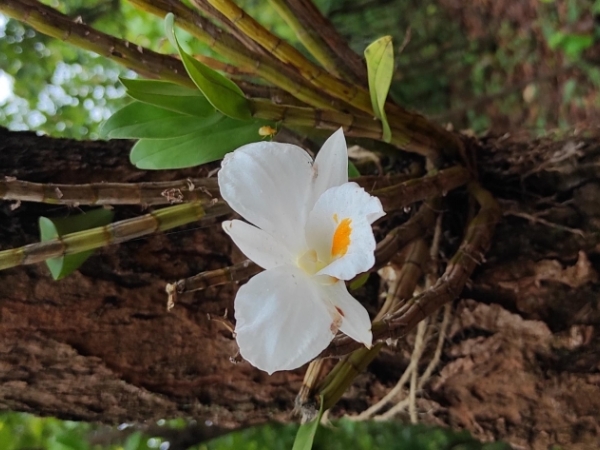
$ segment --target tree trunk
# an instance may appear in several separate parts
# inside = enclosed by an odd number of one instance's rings
[[[455,307],[440,367],[418,404],[425,421],[467,428],[482,439],[502,439],[527,448],[545,448],[553,442],[573,448],[588,448],[600,438],[600,346],[597,266],[600,262],[600,181],[600,138],[574,136],[536,141],[507,136],[467,142],[477,158],[480,180],[501,202],[506,215],[496,231],[494,245]],[[55,283],[43,265],[14,268],[0,273],[0,408],[73,419],[113,423],[185,416],[233,427],[270,420],[289,421],[293,402],[302,380],[302,370],[268,376],[245,363],[231,363],[237,349],[230,331],[216,317],[233,314],[233,285],[183,296],[171,312],[166,311],[165,283],[241,260],[217,225],[198,229],[191,226],[100,250],[73,274]],[[0,128],[0,174],[28,181],[63,183],[158,181],[205,175],[213,167],[166,172],[147,172],[131,168],[128,159],[129,141],[85,142],[40,137],[28,132],[9,132]],[[408,364],[408,345],[402,342],[396,350],[385,350],[336,407],[334,414],[357,413],[386,394]],[[9,202],[0,203],[0,250],[38,241],[37,220],[38,216],[66,216],[74,212],[65,207],[24,203],[14,210]],[[118,208],[118,219],[143,214],[143,207]],[[454,219],[450,209],[446,220]]]

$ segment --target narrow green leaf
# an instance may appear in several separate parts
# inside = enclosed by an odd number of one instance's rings
[[[181,59],[188,74],[193,81],[206,98],[214,107],[225,115],[240,120],[247,120],[251,119],[251,112],[250,105],[241,89],[232,81],[197,60],[183,50],[180,46],[174,31],[174,15],[170,12],[165,18],[165,29],[170,41],[177,49]]]
[[[367,282],[370,275],[370,272],[366,272],[360,275],[349,284],[349,289],[351,290],[355,290],[363,286]]]
[[[324,412],[323,404],[323,396],[320,396],[320,407],[319,412],[317,416],[313,421],[302,424],[298,430],[294,443],[292,450],[311,450],[316,432],[320,423],[322,416]]]
[[[167,139],[187,135],[214,125],[224,118],[221,114],[213,110],[213,114],[205,117],[192,116],[180,114],[174,111],[164,109],[151,105],[138,102],[133,102],[112,115],[101,127],[100,134],[103,138],[114,139]]]
[[[109,224],[113,220],[114,214],[112,211],[102,208],[67,218],[51,219],[44,217],[39,217],[40,237],[41,243],[67,234],[102,226]],[[93,254],[94,250],[78,253],[61,257],[48,259],[46,263],[54,279],[59,280],[76,270]]]
[[[131,79],[121,78],[120,80],[127,90],[127,94],[131,97],[136,100],[166,109],[184,114],[204,117],[212,114],[216,111],[201,92],[196,89],[192,89],[168,82],[156,80],[136,79]]]
[[[136,143],[130,154],[130,161],[138,168],[151,170],[183,168],[196,166],[220,159],[227,153],[245,144],[258,141],[260,137],[258,131],[261,126],[272,124],[264,121],[240,121],[225,117],[215,125],[187,135],[168,139],[157,140],[143,139]]]
[[[382,123],[384,141],[391,142],[391,132],[385,111],[385,103],[390,87],[393,75],[394,67],[394,58],[392,40],[392,36],[385,36],[371,43],[365,50],[365,55],[367,66],[369,87],[372,105],[376,117],[380,119]]]
[[[349,160],[348,163],[348,174],[349,178],[353,178],[358,177],[361,175],[359,171],[353,162]]]

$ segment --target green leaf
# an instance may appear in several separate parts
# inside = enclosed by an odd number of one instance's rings
[[[127,94],[135,100],[155,106],[184,114],[204,117],[212,114],[216,111],[214,108],[203,95],[200,91],[164,81],[140,79],[132,79],[120,78],[120,80],[127,90]]]
[[[547,38],[548,44],[548,46],[553,50],[557,48],[563,41],[564,40],[566,35],[562,32],[561,31],[557,31],[553,33]]]
[[[356,167],[354,163],[352,163],[349,159],[348,164],[348,174],[349,178],[353,178],[358,177],[361,175],[359,171]]]
[[[142,444],[142,433],[138,431],[136,431],[136,432],[129,436],[123,446],[123,450],[138,450],[140,447],[141,442]],[[145,446],[145,444],[143,448],[147,447]]]
[[[85,230],[110,224],[114,216],[114,212],[106,209],[102,208],[67,218],[51,219],[44,217],[39,217],[40,237],[41,243],[67,234]],[[78,253],[55,258],[47,259],[46,263],[54,279],[59,280],[70,274],[77,269],[93,254],[94,250]]]
[[[183,115],[176,112],[143,103],[133,102],[113,114],[102,126],[100,130],[100,136],[106,139],[168,139],[181,136],[199,131],[216,124],[225,118],[222,114],[213,110],[212,115],[203,117]]]
[[[140,140],[132,149],[130,155],[130,162],[139,168],[152,170],[184,168],[200,165],[220,159],[227,153],[245,144],[258,141],[260,137],[258,133],[259,128],[270,123],[263,121],[240,121],[225,117],[215,125],[187,135],[168,139],[155,140],[145,139]]]
[[[370,275],[370,272],[366,272],[360,275],[349,284],[349,289],[351,290],[355,290],[363,286],[367,282]]]
[[[187,135],[202,130],[207,127],[214,125],[225,118],[215,110],[210,116],[202,117],[180,114],[174,111],[160,108],[156,106],[138,102],[132,102],[111,116],[103,125],[100,131],[101,137],[112,139],[168,139]]]
[[[174,15],[170,12],[165,18],[165,27],[166,33],[173,46],[177,48],[181,59],[188,74],[193,81],[206,98],[214,107],[225,115],[240,120],[247,120],[251,119],[251,114],[250,105],[241,89],[233,82],[219,73],[200,62],[184,51],[180,46],[174,31]]]
[[[375,41],[366,48],[364,53],[366,59],[368,74],[368,79],[372,105],[376,117],[380,119],[382,123],[383,133],[383,138],[385,142],[391,142],[391,130],[388,123],[385,111],[385,102],[391,85],[394,68],[394,58],[392,40],[392,36],[385,36]]]
[[[60,444],[66,448],[70,450],[88,450],[89,448],[86,441],[82,436],[72,432],[66,431],[55,435],[56,442]]]
[[[320,407],[319,412],[317,416],[313,421],[302,424],[298,430],[294,443],[292,450],[311,450],[316,432],[320,423],[322,416],[324,412],[323,404],[323,396],[320,396]]]
[[[594,41],[594,37],[590,34],[570,34],[565,36],[565,39],[561,42],[561,46],[567,56],[575,59],[581,57],[581,53],[582,53],[593,45]]]

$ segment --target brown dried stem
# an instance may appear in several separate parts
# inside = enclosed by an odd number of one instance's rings
[[[262,271],[263,269],[248,259],[234,265],[218,269],[203,272],[191,277],[179,280],[173,284],[177,294],[182,294],[206,289],[211,287],[244,280]]]
[[[0,181],[0,199],[76,206],[81,205],[142,205],[149,206],[170,204],[202,200],[206,202],[220,195],[217,184],[217,180],[212,178],[197,178],[165,182],[72,184],[72,185],[49,183],[45,184],[22,181],[6,177]]]
[[[469,171],[463,167],[459,166],[455,166],[423,177],[410,180],[388,187],[375,190],[370,192],[381,200],[385,211],[391,211],[401,209],[415,202],[439,195],[444,196],[452,190],[468,182],[470,177]]]
[[[157,78],[173,82],[184,86],[195,87],[187,75],[181,61],[173,57],[160,54],[127,41],[108,35],[65,15],[50,7],[33,0],[3,0],[0,4],[0,12],[25,23],[44,34],[72,44],[80,48],[91,51],[114,61],[149,78]]]

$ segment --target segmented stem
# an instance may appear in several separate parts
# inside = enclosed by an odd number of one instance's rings
[[[296,35],[298,39],[302,44],[323,67],[327,71],[335,76],[340,77],[343,72],[343,68],[339,67],[336,60],[332,55],[330,50],[320,36],[304,26],[288,5],[285,0],[269,0],[270,4],[293,31]]]
[[[369,92],[360,87],[341,80],[329,74],[309,60],[291,45],[271,33],[246,13],[231,0],[209,0],[207,1],[224,15],[243,32],[283,62],[292,64],[306,80],[323,91],[347,103],[368,114],[373,114]]]
[[[263,269],[248,259],[237,264],[219,269],[202,272],[194,276],[179,280],[173,284],[177,294],[181,294],[206,289],[210,287],[217,286],[233,282],[244,280],[262,271]]]
[[[271,57],[251,52],[237,41],[234,36],[218,28],[212,23],[178,1],[168,0],[128,0],[137,8],[162,18],[169,12],[173,13],[177,24],[209,47],[216,53],[231,61],[235,65],[245,72],[253,74],[288,92],[307,104],[322,109],[332,109],[331,104],[326,96],[305,84],[290,70],[281,64],[277,64]]]
[[[391,211],[401,209],[415,202],[439,195],[444,196],[452,190],[467,183],[470,178],[470,174],[468,170],[460,166],[455,166],[423,177],[410,180],[391,186],[374,190],[370,192],[380,199],[385,211]]]
[[[0,251],[0,270],[20,265],[34,264],[52,258],[99,248],[107,245],[116,244],[151,234],[158,231],[163,231],[203,219],[207,219],[228,214],[231,210],[223,203],[217,203],[207,206],[202,202],[196,201],[158,210],[142,216],[117,222],[104,226],[65,235],[55,239],[43,242],[30,244],[23,247],[8,250]]]
[[[367,86],[367,71],[364,59],[350,48],[348,44],[348,39],[338,33],[329,20],[321,13],[312,0],[284,0],[295,16],[312,35],[318,35],[323,42],[327,45],[331,54],[339,66],[344,68],[341,72],[344,76],[349,75],[352,82],[363,86]]]
[[[76,206],[81,205],[131,205],[138,204],[149,206],[180,203],[200,200],[206,202],[219,195],[217,180],[209,178],[198,178],[164,182],[122,183],[65,184],[37,183],[18,180],[7,177],[0,181],[0,199]]]

